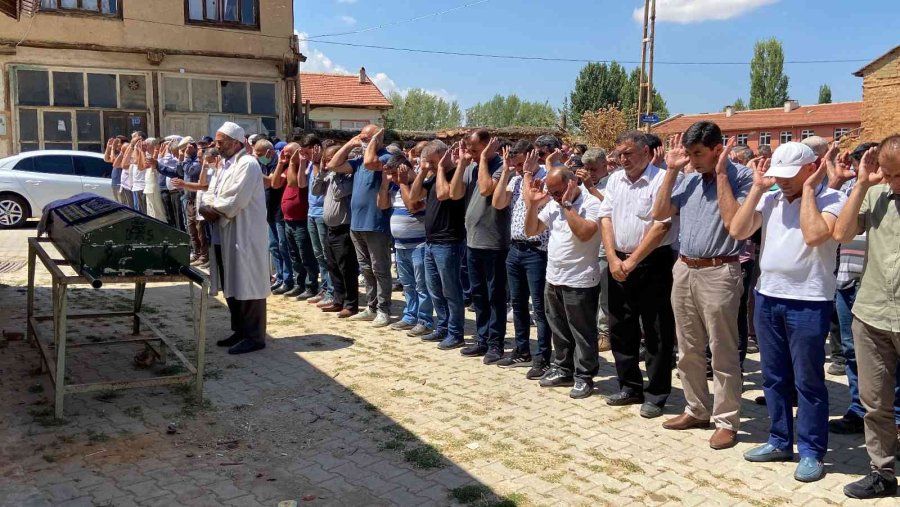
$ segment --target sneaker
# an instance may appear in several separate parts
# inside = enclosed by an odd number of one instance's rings
[[[465,340],[461,337],[450,337],[448,336],[442,341],[438,344],[437,348],[441,350],[448,350],[457,348],[465,346]]]
[[[531,368],[529,370],[526,374],[526,379],[531,380],[538,380],[550,369],[550,365],[548,360],[542,357],[534,357]]]
[[[530,366],[533,361],[531,354],[522,354],[516,351],[515,351],[508,356],[503,358],[496,363],[499,367],[503,368],[526,367]]]
[[[507,323],[513,323],[514,319],[514,314],[512,309],[510,308],[507,313],[506,317]]]
[[[310,289],[306,289],[294,298],[298,301],[304,301],[316,296],[318,291]]]
[[[390,316],[386,313],[381,311],[377,311],[376,317],[373,321],[373,327],[377,328],[386,327],[390,324]]]
[[[841,376],[846,375],[846,362],[836,361],[830,364],[826,371],[829,375],[836,376]]]
[[[828,421],[829,432],[836,434],[843,434],[847,435],[854,434],[864,434],[864,423],[862,418],[854,415],[846,414],[840,418],[832,419]]]
[[[485,345],[481,345],[476,343],[462,349],[461,352],[462,355],[468,357],[477,357],[484,356],[488,351],[488,347]]]
[[[207,270],[210,268],[210,262],[209,260],[205,260],[198,266],[199,268]]]
[[[746,353],[749,354],[754,354],[759,353],[759,349],[757,340],[755,336],[749,336],[748,339],[748,343]]]
[[[569,387],[574,386],[574,378],[570,375],[565,374],[561,369],[555,367],[550,369],[540,378],[539,383],[540,387]]]
[[[423,337],[432,333],[432,329],[424,324],[419,323],[414,326],[407,334],[407,336],[412,337]]]
[[[488,365],[495,364],[503,358],[503,350],[501,349],[490,348],[484,356],[483,359],[483,364]]]
[[[349,318],[349,320],[354,321],[374,321],[376,317],[376,313],[367,307],[365,309],[359,312],[355,315]]]
[[[390,330],[401,331],[407,331],[412,329],[415,325],[402,320],[400,320],[390,325]]]
[[[271,291],[275,291],[283,286],[283,282],[278,280],[276,280],[271,284],[270,289]]]
[[[621,392],[611,395],[606,399],[607,405],[614,406],[623,406],[643,403],[644,401],[643,395],[632,394],[632,393],[625,391],[621,391]]]
[[[814,457],[802,457],[797,466],[794,475],[795,480],[802,482],[814,482],[823,478],[825,474],[824,465],[822,461]]]
[[[284,297],[289,298],[296,297],[304,292],[303,288],[299,286],[295,286],[290,288],[291,289],[284,293],[283,294]]]
[[[430,333],[426,335],[420,337],[421,340],[427,342],[440,342],[444,341],[447,337],[445,333],[437,330],[435,330]]]
[[[576,378],[574,385],[569,394],[570,398],[575,399],[581,399],[589,397],[593,394],[593,381],[580,378]]]
[[[856,499],[866,499],[888,497],[893,496],[897,494],[898,484],[896,478],[888,479],[876,471],[872,471],[870,474],[855,482],[846,485],[843,489],[846,496]]]
[[[317,303],[316,302],[316,307],[321,308],[332,306],[335,304],[333,298],[329,297],[326,297]]]
[[[598,339],[598,351],[602,353],[602,352],[606,352],[611,350],[611,345],[610,338],[608,333],[600,333]]]

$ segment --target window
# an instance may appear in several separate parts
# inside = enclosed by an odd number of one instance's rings
[[[811,137],[815,136],[815,134],[814,130],[808,129],[804,129],[801,133],[801,140],[804,140]]]
[[[218,82],[214,80],[196,79],[191,79],[192,95],[192,101],[193,111],[198,112],[219,112],[219,101]]]
[[[759,135],[759,145],[770,145],[771,143],[771,133],[769,132],[761,132]]]
[[[743,134],[738,134],[736,137],[736,141],[737,145],[742,145],[746,146],[748,143],[748,138],[749,138],[748,134],[742,133]]]
[[[780,134],[780,143],[782,144],[787,143],[792,141],[792,132],[790,131],[782,131]]]
[[[39,140],[38,127],[38,111],[35,109],[19,109],[19,139],[22,141],[31,141],[36,142]]]
[[[722,134],[722,143],[723,145],[727,144],[730,138],[730,136]]]
[[[119,75],[119,90],[121,102],[121,108],[130,109],[147,109],[147,90],[145,77],[141,75],[123,75]]]
[[[36,172],[49,174],[72,175],[73,173],[72,157],[67,155],[42,155],[44,156],[34,157],[34,171]]]
[[[34,70],[16,70],[17,92],[17,96],[18,104],[22,105],[41,106],[50,106],[49,83],[49,73],[46,71]]]
[[[86,151],[98,151],[95,146],[101,143],[101,123],[99,111],[76,111],[76,118],[78,149]]]
[[[834,139],[835,141],[839,140],[845,135],[849,133],[849,129],[847,128],[838,128],[834,130]]]
[[[69,11],[87,14],[94,14],[113,17],[121,17],[121,8],[120,4],[121,0],[41,0],[39,8],[43,11],[55,11],[64,12]]]
[[[19,160],[13,168],[13,170],[20,171],[31,172],[35,172],[34,165],[34,157],[28,157]]]
[[[88,103],[89,107],[109,108],[114,108],[118,107],[117,100],[117,79],[115,75],[103,74],[88,74],[87,78],[88,86]]]
[[[365,127],[371,123],[367,120],[340,120],[340,128],[343,130],[360,130]]]
[[[164,77],[165,97],[165,109],[168,111],[190,111],[189,80],[184,78],[168,77]]]
[[[248,114],[247,91],[247,83],[234,81],[221,81],[222,112],[231,113],[244,114]]]
[[[111,178],[112,166],[101,158],[85,156],[73,156],[76,174],[87,177],[102,178]]]
[[[61,72],[55,71],[52,73],[53,91],[53,102],[55,106],[67,106],[84,107],[84,74],[80,72]]]
[[[272,83],[250,83],[250,93],[251,113],[263,115],[276,115],[275,85]]]
[[[259,29],[259,0],[185,0],[185,13],[187,22],[195,24],[217,24],[237,28],[246,28]]]
[[[57,142],[66,141],[71,141],[72,137],[71,130],[71,112],[43,111],[43,137],[45,141]]]

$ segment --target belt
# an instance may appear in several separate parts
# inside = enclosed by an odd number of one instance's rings
[[[739,256],[734,255],[732,256],[723,256],[708,258],[690,258],[682,255],[678,255],[681,261],[690,268],[699,268],[716,267],[735,262],[739,262]]]

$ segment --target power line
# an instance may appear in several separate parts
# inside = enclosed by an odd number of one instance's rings
[[[559,58],[535,56],[491,54],[463,52],[443,50],[433,50],[360,44],[331,41],[314,41],[319,44],[325,44],[403,52],[457,56],[478,57],[483,58],[553,62],[584,63],[615,63],[640,64],[640,61],[628,60],[583,59],[579,58]],[[656,61],[655,65],[666,65],[697,66],[710,65],[714,66],[735,65],[749,65],[751,62],[729,62],[725,61],[713,62],[667,61]],[[846,59],[844,60],[801,60],[785,61],[784,64],[823,64],[868,62],[872,59]]]
[[[306,41],[325,37],[331,37],[358,34],[397,25],[409,23],[443,15],[487,2],[491,0],[478,0],[444,10],[403,20],[371,26],[353,31],[323,34],[306,37]]]

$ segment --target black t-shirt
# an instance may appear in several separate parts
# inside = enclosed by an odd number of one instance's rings
[[[283,215],[281,209],[281,202],[286,184],[286,183],[279,188],[265,188],[265,195],[267,214],[267,221],[270,223],[274,223],[278,221],[283,221]],[[270,176],[275,170],[275,164],[271,164],[270,166],[261,166],[264,176]]]
[[[466,208],[464,199],[440,201],[437,196],[436,177],[432,177],[424,182],[423,186],[427,190],[425,220],[426,241],[430,243],[441,244],[459,243],[465,240],[465,220]],[[455,170],[448,172],[446,176],[448,182],[452,177]]]

